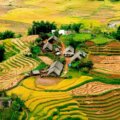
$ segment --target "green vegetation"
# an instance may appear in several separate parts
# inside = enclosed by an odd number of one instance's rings
[[[119,26],[115,35],[116,39],[120,41],[120,26]]]
[[[5,56],[5,49],[4,45],[0,45],[0,62],[4,60]]]
[[[40,65],[39,65],[33,70],[41,70],[46,68],[47,67],[49,66],[43,62],[41,62]]]
[[[41,50],[39,46],[35,45],[31,46],[31,53],[36,56],[40,54]]]
[[[0,32],[0,40],[3,40],[9,38],[14,38],[15,37],[15,33],[11,31],[8,31],[8,30],[4,32]]]
[[[42,32],[43,33],[50,33],[51,31],[52,30],[57,28],[55,23],[53,22],[51,23],[47,21],[46,22],[44,21],[36,22],[34,21],[31,28],[28,29],[28,35],[32,35],[39,34]]]
[[[3,107],[0,107],[0,120],[19,120],[19,118],[22,112],[24,112],[23,109],[27,109],[26,108],[24,104],[24,100],[23,102],[19,97],[14,94],[10,96],[7,96],[5,92],[3,92],[5,93],[1,92],[2,96],[0,96],[0,100],[1,99],[3,103]],[[8,103],[9,100],[10,103]]]
[[[71,24],[65,24],[61,25],[60,29],[67,30],[76,31],[74,32],[79,33],[80,29],[81,29],[83,24],[81,23],[75,23]]]
[[[97,36],[90,41],[93,41],[95,44],[100,45],[105,44],[110,42],[114,39],[109,39],[109,38],[104,36],[103,34],[98,34],[100,35],[95,35]]]
[[[71,63],[71,67],[78,70],[82,70],[81,71],[86,73],[87,72],[88,74],[89,70],[92,70],[90,69],[94,66],[93,65],[92,61],[88,60],[84,60],[84,59],[80,61],[74,61]]]

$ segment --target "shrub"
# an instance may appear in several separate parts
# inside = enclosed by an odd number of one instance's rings
[[[23,37],[22,36],[22,34],[18,34],[14,37],[19,38]]]
[[[42,40],[42,38],[36,38],[35,42],[38,43],[40,43]]]
[[[4,45],[0,45],[0,62],[4,60],[5,54],[5,49]]]
[[[50,33],[51,31],[52,30],[57,28],[56,24],[53,22],[51,23],[47,21],[45,21],[47,22],[43,21],[38,22],[40,21],[34,21],[31,28],[28,29],[28,35],[32,35],[39,34],[41,32],[46,33]]]
[[[40,31],[39,35],[42,40],[48,39],[49,37],[47,33],[41,32]]]
[[[88,73],[89,72],[89,68],[85,67],[81,68],[81,71],[84,73]]]
[[[65,57],[61,57],[60,60],[60,62],[64,64],[65,62]]]
[[[120,26],[119,26],[116,33],[116,39],[119,40],[120,40]]]
[[[73,61],[71,65],[72,68],[78,69],[82,69],[84,70],[82,71],[87,71],[88,68],[89,71],[93,66],[93,65],[92,61],[88,60],[87,61],[83,60],[81,61]],[[85,69],[83,69],[84,67]],[[87,68],[87,69],[86,69],[86,68]]]
[[[8,31],[8,30],[4,32],[0,32],[0,40],[3,40],[9,38],[14,38],[15,37],[15,33],[11,31]]]
[[[38,46],[31,46],[31,52],[33,55],[37,55],[40,54],[40,47]]]

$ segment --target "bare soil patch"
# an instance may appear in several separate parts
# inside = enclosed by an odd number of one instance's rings
[[[46,56],[39,56],[40,59],[47,64],[50,65],[53,63],[53,60]]]
[[[41,78],[40,76],[36,76],[36,82],[34,82],[38,85],[39,85],[49,86],[57,84],[62,80],[61,78],[49,77],[45,77]]]
[[[70,93],[76,96],[78,96],[82,95],[80,96],[85,95],[94,95],[103,93],[107,91],[116,89],[120,88],[120,85],[115,85],[107,84],[100,82],[90,82],[88,83],[83,85],[70,91]]]

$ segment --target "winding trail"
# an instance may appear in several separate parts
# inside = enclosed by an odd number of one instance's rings
[[[68,65],[70,62],[70,58],[69,57],[65,57],[65,64],[63,76],[67,74],[66,73],[68,72]],[[62,41],[61,43],[62,49],[61,48],[62,52],[62,56],[64,53],[65,49],[65,45]]]

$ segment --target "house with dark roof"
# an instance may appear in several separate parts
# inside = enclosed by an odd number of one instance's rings
[[[55,50],[55,55],[59,56],[60,54],[61,56],[61,52],[59,47],[57,47],[53,50]]]
[[[71,62],[79,60],[81,60],[81,59],[86,57],[87,53],[86,53],[83,51],[79,51],[76,53],[75,54],[71,59]]]
[[[65,58],[66,57],[70,57],[73,56],[75,51],[73,47],[72,46],[68,46],[65,50],[64,53]]]
[[[45,51],[51,52],[53,49],[53,45],[50,43],[48,42],[44,44],[43,49]]]
[[[55,36],[51,36],[48,40],[49,43],[58,42],[58,38]]]
[[[61,73],[63,69],[63,64],[60,62],[59,61],[55,61],[50,67],[48,70],[48,71],[47,75],[50,76],[51,76],[55,77],[60,76]]]

